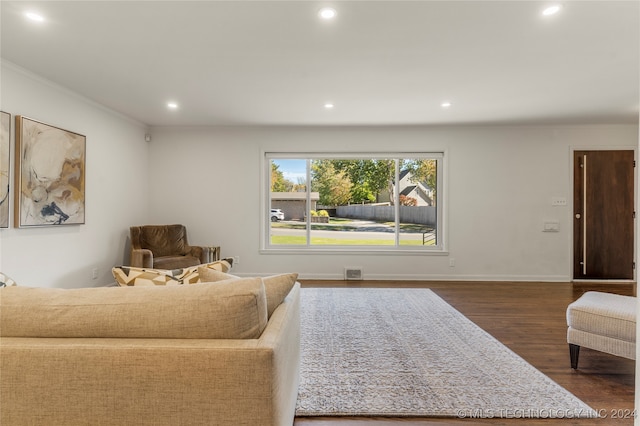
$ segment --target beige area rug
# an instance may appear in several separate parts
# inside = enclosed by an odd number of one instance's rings
[[[296,416],[408,416],[478,418],[560,418],[597,417],[596,412],[473,323],[430,290],[424,289],[333,288],[304,288],[301,293],[302,349],[301,377]]]

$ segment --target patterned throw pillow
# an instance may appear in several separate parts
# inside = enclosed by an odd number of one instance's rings
[[[185,268],[170,270],[161,269],[143,268],[127,266],[121,266],[112,268],[112,273],[117,283],[121,286],[141,286],[164,285],[172,285],[191,284],[199,282],[198,267],[205,267],[223,272],[226,272],[231,269],[232,260],[228,259],[223,259],[212,263]]]
[[[12,279],[8,276],[0,272],[0,287],[17,286],[17,283]]]
[[[188,268],[184,268],[184,272],[178,277],[183,281],[184,284],[191,284],[198,283],[202,282],[202,281],[198,272],[198,268],[205,268],[215,270],[224,273],[228,272],[231,269],[233,260],[232,258],[227,258],[206,264],[198,265]]]
[[[112,268],[112,273],[117,283],[121,286],[142,286],[165,285],[178,285],[183,283],[173,275],[182,272],[182,269],[170,270],[166,270],[125,266],[121,266]]]

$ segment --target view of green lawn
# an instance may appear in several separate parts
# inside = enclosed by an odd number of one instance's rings
[[[329,238],[319,238],[311,237],[311,245],[345,245],[349,246],[368,245],[394,245],[394,240],[368,239],[351,239]],[[275,245],[306,245],[306,236],[272,236],[271,243]],[[401,240],[399,245],[422,245],[422,240]],[[433,241],[432,243],[428,245],[433,245]]]
[[[394,246],[395,242],[393,230],[396,224],[392,222],[368,222],[364,224],[360,221],[344,218],[330,218],[329,224],[311,223],[311,245],[371,246]],[[435,238],[430,238],[425,242],[422,238],[424,234],[434,232],[433,228],[420,224],[400,223],[400,245],[410,245],[414,246],[425,245],[435,245]],[[276,232],[271,235],[271,245],[307,245],[307,238],[301,232],[297,235],[288,234],[284,235]],[[286,221],[288,222],[271,222],[271,230],[293,230],[302,231],[306,230],[307,224],[303,222]],[[380,234],[380,238],[362,235],[359,239],[357,233],[365,233],[370,234]],[[322,232],[322,236],[313,235],[317,231],[331,231],[329,232]],[[335,233],[335,237],[327,234]],[[407,238],[410,234],[412,238]]]
[[[346,218],[335,218],[331,217],[329,220],[329,224],[319,223],[311,223],[311,230],[349,231],[359,230],[360,226],[354,226],[354,220]],[[414,233],[433,232],[433,228],[422,224],[406,223],[401,223],[399,224],[401,232],[408,233]],[[292,229],[306,229],[306,222],[296,221],[290,221],[286,222],[271,222],[271,228]],[[389,227],[391,228],[395,226],[395,222],[377,222],[378,225]]]

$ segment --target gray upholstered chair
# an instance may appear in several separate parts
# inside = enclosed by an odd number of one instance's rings
[[[636,359],[636,319],[637,301],[636,297],[593,291],[589,291],[568,306],[566,314],[568,327],[567,336],[570,352],[571,367],[577,370],[580,347],[583,347],[630,359]]]
[[[220,251],[218,247],[190,246],[187,240],[187,234],[185,226],[178,224],[172,225],[156,225],[134,226],[130,227],[131,250],[130,257],[130,266],[161,269],[178,269],[219,260]]]

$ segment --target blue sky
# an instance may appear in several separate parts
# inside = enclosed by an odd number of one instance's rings
[[[284,178],[293,182],[294,183],[298,183],[299,179],[306,180],[306,160],[290,159],[274,159],[272,162],[279,166],[279,170],[283,173]]]

